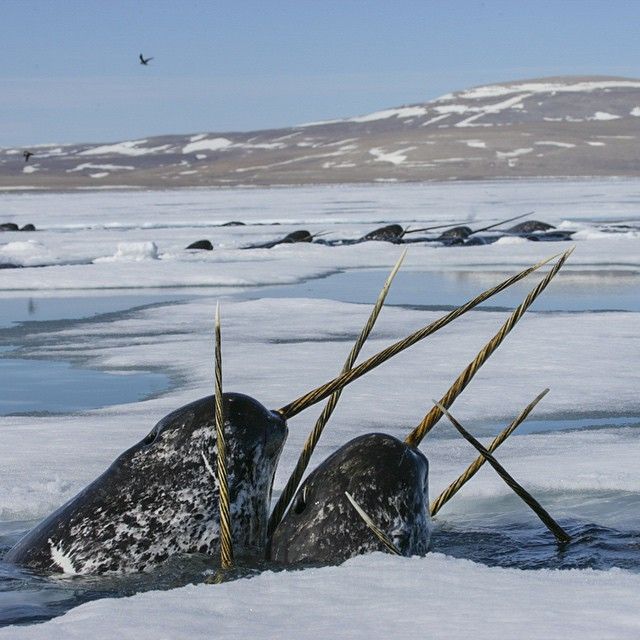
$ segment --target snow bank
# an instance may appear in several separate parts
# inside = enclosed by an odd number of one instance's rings
[[[8,264],[20,266],[38,266],[57,262],[58,260],[46,246],[39,242],[34,240],[11,242],[0,246],[0,264]]]
[[[529,241],[524,238],[513,236],[505,236],[500,238],[496,242],[496,244],[503,245],[516,245],[526,243]]]
[[[622,117],[620,116],[606,112],[602,112],[598,111],[592,117],[587,119],[594,120],[607,121],[619,119]]]
[[[111,257],[97,258],[94,263],[115,262],[138,262],[148,260],[158,260],[158,248],[155,242],[140,242],[136,243],[127,242],[123,243],[119,243],[115,254]]]
[[[62,640],[116,638],[137,640],[233,638],[272,639],[277,637],[303,640],[322,637],[361,638],[425,637],[446,640],[513,638],[529,639],[556,638],[635,640],[640,633],[640,617],[636,614],[640,576],[617,570],[609,572],[544,570],[533,572],[490,568],[436,554],[420,559],[397,558],[380,553],[348,561],[340,567],[263,574],[255,578],[218,585],[190,586],[167,592],[152,592],[125,599],[95,601],[78,607],[59,618],[40,625],[0,629],[0,638]]]

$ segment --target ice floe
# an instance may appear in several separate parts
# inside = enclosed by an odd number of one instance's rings
[[[640,272],[640,232],[604,233],[595,223],[637,222],[640,201],[638,180],[523,180],[515,182],[358,186],[102,193],[2,193],[2,205],[19,225],[32,221],[40,231],[36,240],[0,243],[0,259],[45,267],[3,271],[2,297],[79,295],[83,289],[180,287],[190,295],[178,305],[162,304],[114,317],[40,329],[37,338],[24,329],[30,358],[76,358],[85,365],[117,372],[156,368],[172,375],[177,384],[160,397],[74,415],[0,417],[0,520],[15,522],[40,518],[72,496],[170,410],[212,392],[212,314],[217,298],[223,301],[226,388],[251,394],[270,407],[277,407],[336,374],[370,306],[308,297],[243,299],[249,291],[260,298],[259,285],[293,284],[343,271],[391,267],[401,251],[398,246],[374,242],[348,247],[286,245],[270,250],[240,251],[243,244],[268,240],[302,227],[340,237],[359,237],[384,222],[420,226],[462,220],[479,226],[535,208],[535,217],[567,229],[577,229],[575,254],[551,287],[570,298],[579,279],[593,277],[593,290],[601,291],[603,276],[613,290],[623,273],[634,279]],[[407,559],[378,554],[349,561],[341,567],[264,574],[252,579],[91,602],[45,624],[0,630],[0,638],[194,638],[275,637],[317,638],[318,633],[362,637],[425,634],[448,639],[514,637],[638,638],[640,622],[634,608],[640,583],[639,575],[621,570],[527,571],[488,567],[440,554]],[[453,407],[456,417],[485,437],[498,431],[544,386],[552,387],[535,416],[543,418],[573,417],[578,427],[591,415],[638,415],[640,341],[637,311],[529,313]],[[514,436],[501,449],[500,460],[559,517],[587,518],[605,526],[638,526],[637,511],[598,496],[640,494],[638,428],[606,427]],[[312,466],[363,429],[406,435],[506,317],[505,310],[476,310],[348,388],[313,460]],[[505,238],[492,245],[471,247],[411,246],[402,272],[443,271],[457,287],[466,277],[479,292],[512,271],[567,247]],[[430,483],[435,494],[457,475],[476,454],[441,423],[423,446],[431,462]],[[441,523],[469,520],[496,500],[506,500],[508,489],[486,468],[439,517]],[[435,309],[386,306],[365,349],[365,357],[441,315]],[[319,407],[291,421],[290,433],[275,484],[278,495]],[[217,249],[202,256],[183,251],[187,243],[208,236]],[[221,228],[222,223],[238,219],[246,225]],[[431,305],[442,304],[437,292],[429,291]],[[375,597],[371,584],[385,596]]]

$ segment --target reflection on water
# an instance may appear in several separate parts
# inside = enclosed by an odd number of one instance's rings
[[[555,278],[553,284],[530,308],[535,311],[598,311],[611,310],[640,311],[640,275],[634,272],[604,271],[562,271]],[[506,271],[413,271],[405,270],[398,273],[387,299],[387,304],[436,309],[445,309],[460,305],[484,290],[498,283],[514,273]],[[280,298],[301,297],[331,299],[345,302],[366,303],[374,302],[388,274],[388,270],[377,269],[373,270],[352,270],[296,284],[259,288],[244,294],[244,298]],[[512,308],[518,305],[531,287],[537,276],[533,275],[495,296],[481,306],[485,308]]]
[[[76,367],[68,362],[0,357],[0,379],[4,380],[0,388],[0,415],[32,413],[66,413],[137,401],[166,390],[169,386],[170,380],[168,376],[160,373],[136,372],[123,375]],[[6,349],[0,349],[0,353]]]
[[[30,321],[41,321],[72,320],[91,318],[102,314],[120,312],[146,305],[180,300],[186,297],[184,292],[172,294],[144,293],[139,292],[134,294],[70,296],[60,297],[3,297],[0,307],[0,327],[9,327],[16,323]]]
[[[432,543],[432,550],[492,566],[511,567],[523,569],[561,569],[588,568],[604,570],[617,567],[640,573],[640,493],[610,490],[590,491],[536,491],[534,495],[572,537],[568,545],[558,545],[554,537],[515,494],[496,496],[458,496],[437,515]]]
[[[66,413],[137,401],[166,390],[170,384],[169,376],[160,373],[138,372],[118,374],[81,368],[69,362],[20,358],[11,357],[12,346],[0,346],[0,379],[4,382],[0,387],[0,415],[50,413]],[[13,346],[19,337],[15,328],[18,323],[86,319],[94,318],[104,314],[124,312],[141,306],[185,299],[184,293],[138,293],[123,295],[94,295],[74,297],[20,297],[3,299],[0,309],[0,327],[10,328],[5,334],[5,339]]]
[[[591,523],[586,524],[562,522],[563,526],[572,537],[572,541],[566,545],[558,545],[553,535],[543,527],[512,525],[498,529],[479,528],[467,530],[458,530],[445,525],[433,534],[432,550],[456,557],[468,559],[485,565],[526,569],[593,569],[604,570],[616,567],[640,572],[640,531],[621,531]]]

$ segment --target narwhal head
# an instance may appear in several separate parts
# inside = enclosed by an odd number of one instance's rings
[[[400,241],[405,232],[402,226],[398,224],[392,224],[374,230],[363,236],[362,240],[374,240],[392,242]]]
[[[142,441],[121,455],[110,469],[123,478],[119,494],[131,495],[130,504],[150,507],[144,511],[153,522],[144,522],[144,531],[162,531],[157,544],[161,545],[161,536],[174,540],[179,547],[176,551],[204,553],[214,555],[219,554],[219,527],[216,435],[214,413],[214,396],[208,396],[182,407],[163,418]],[[237,554],[261,554],[264,547],[269,504],[274,473],[288,432],[285,420],[276,412],[269,411],[255,399],[240,393],[223,393],[224,429],[233,541]]]
[[[271,559],[281,564],[337,564],[355,555],[384,549],[382,543],[378,540],[347,498],[346,491],[357,501],[380,529],[385,532],[403,555],[424,554],[428,548],[430,532],[428,509],[428,460],[419,450],[389,435],[374,433],[357,437],[339,449],[312,472],[298,490],[287,513],[274,532],[271,543]]]
[[[150,569],[172,555],[183,553],[203,553],[219,558],[220,546],[218,487],[216,472],[216,438],[213,395],[183,406],[160,420],[145,438],[120,455],[106,471],[79,494],[26,535],[9,553],[6,559],[37,568],[80,573],[126,572]],[[263,555],[272,484],[278,460],[288,432],[286,422],[278,413],[270,411],[251,397],[236,393],[224,393],[223,398],[227,469],[230,499],[233,543],[238,555]]]

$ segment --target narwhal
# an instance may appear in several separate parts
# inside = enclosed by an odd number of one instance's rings
[[[417,447],[521,318],[529,307],[555,276],[571,253],[572,249],[565,253],[543,279],[534,287],[486,345],[461,373],[441,399],[403,441],[386,434],[376,433],[359,436],[341,447],[310,474],[301,485],[282,520],[270,522],[269,558],[280,564],[336,564],[356,555],[378,550],[388,551],[407,556],[424,554],[428,549],[431,531],[428,486],[428,460]],[[551,529],[564,543],[569,536],[544,512]],[[523,419],[544,393],[521,414]],[[296,479],[300,479],[302,472],[298,464]],[[275,511],[280,515],[284,509],[277,506]],[[307,462],[311,453],[305,452]]]
[[[217,442],[214,414],[215,397],[208,396],[178,409],[161,420],[145,438],[122,454],[103,474],[24,536],[5,556],[4,560],[47,572],[82,573],[130,572],[148,570],[175,554],[196,553],[218,556],[220,552],[220,513],[216,458]],[[287,420],[334,393],[390,358],[435,332],[476,306],[549,262],[549,258],[518,273],[333,379],[277,410],[269,410],[256,400],[240,393],[222,393],[231,532],[235,554],[251,557],[264,555],[266,546],[268,510],[276,466],[287,435]]]
[[[269,249],[282,244],[307,243],[311,243],[315,237],[323,234],[312,234],[306,230],[296,230],[281,238],[263,243],[248,245],[239,248],[244,249],[252,249],[265,248]]]

